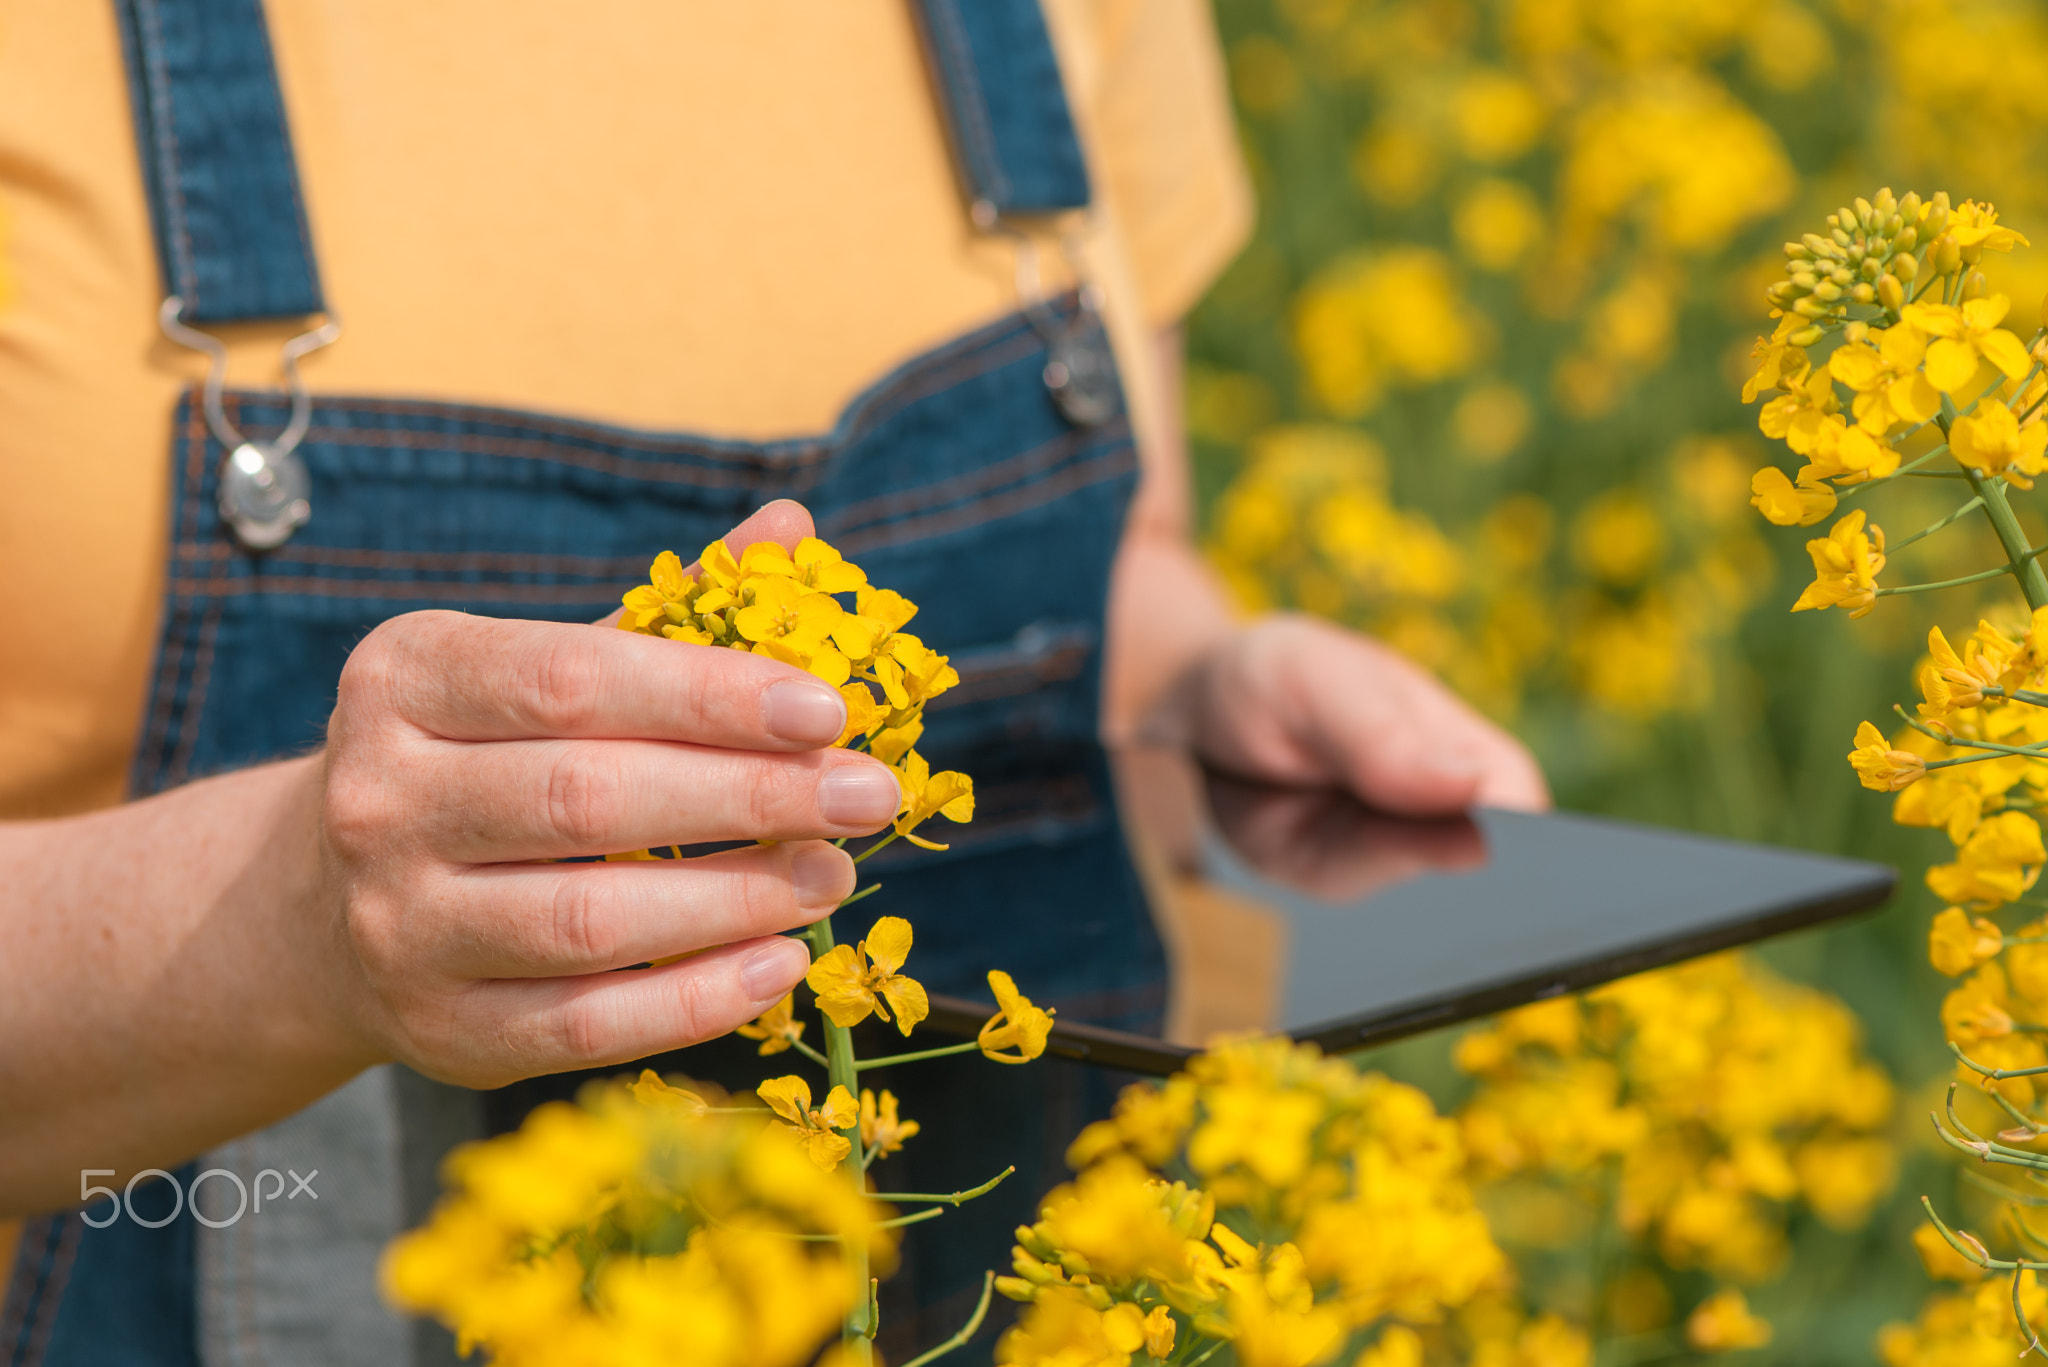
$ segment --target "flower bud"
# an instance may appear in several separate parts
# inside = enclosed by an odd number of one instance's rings
[[[1791,332],[1786,339],[1787,343],[1793,346],[1803,348],[1810,347],[1819,343],[1824,335],[1823,329],[1811,325]]]
[[[1866,322],[1859,320],[1848,323],[1844,329],[1844,341],[1850,344],[1861,344],[1867,340],[1869,327]]]
[[[1873,198],[1873,203],[1878,212],[1889,215],[1896,209],[1897,203],[1890,188],[1884,187],[1879,190]]]
[[[1919,231],[1913,226],[1909,225],[1893,237],[1893,245],[1896,252],[1901,253],[1909,253],[1915,250],[1920,239]]]
[[[1883,264],[1876,255],[1865,257],[1858,271],[1863,280],[1874,282],[1883,269]]]
[[[1845,251],[1852,246],[1854,240],[1847,232],[1840,228],[1836,228],[1831,231],[1830,236],[1840,250]]]
[[[1029,1303],[1035,1299],[1036,1288],[1029,1282],[1017,1277],[1000,1276],[996,1278],[994,1284],[996,1292],[1014,1301]]]
[[[1814,258],[1829,258],[1837,254],[1833,244],[1815,233],[1803,234],[1802,242]]]
[[[1788,242],[1783,245],[1783,252],[1790,261],[1810,261],[1813,257],[1813,251],[1803,243],[1795,242]]]
[[[1824,319],[1832,316],[1832,311],[1827,304],[1813,297],[1798,299],[1792,306],[1792,312],[1809,319]]]
[[[1944,234],[1936,242],[1932,253],[1933,263],[1939,275],[1949,275],[1959,270],[1962,263],[1961,251],[1952,236]]]
[[[1980,259],[1983,249],[1981,244],[1974,243],[1960,247],[1961,260],[1965,263],[1973,265]]]
[[[1814,272],[1807,270],[1798,270],[1790,273],[1788,279],[1789,284],[1799,293],[1810,293],[1819,282],[1819,278]]]
[[[1876,302],[1876,292],[1874,286],[1867,282],[1859,282],[1849,290],[1849,297],[1853,303],[1868,305]]]
[[[1897,276],[1887,273],[1879,278],[1876,288],[1878,298],[1885,308],[1895,314],[1899,312],[1903,306],[1905,299],[1903,287]]]
[[[1896,256],[1889,263],[1889,271],[1898,277],[1902,283],[1909,283],[1916,277],[1919,263],[1916,257],[1908,253]]]
[[[1988,293],[1988,282],[1985,275],[1980,271],[1972,271],[1964,278],[1961,298],[1965,301],[1982,298]]]

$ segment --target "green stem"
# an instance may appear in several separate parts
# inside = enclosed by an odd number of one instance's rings
[[[1926,583],[1878,588],[1875,594],[1879,597],[1917,593],[1944,589],[1993,579],[2015,572],[2016,565],[2009,564],[1947,580]],[[2028,552],[2028,562],[2043,552],[2036,550]]]
[[[857,865],[895,841],[900,833],[892,830],[890,834],[869,847],[854,857],[853,862]]]
[[[985,1272],[984,1288],[977,1306],[967,1323],[954,1335],[940,1344],[905,1363],[902,1367],[923,1367],[948,1353],[965,1345],[979,1329],[991,1304],[994,1272]]]
[[[2031,610],[2048,606],[2048,572],[2044,572],[2038,560],[2039,552],[2030,545],[2006,496],[2007,490],[2003,481],[1988,478],[1965,466],[1965,473],[1975,491],[1984,501],[1984,511],[2008,557],[2008,567],[2014,574]]]
[[[821,1013],[830,1086],[844,1086],[852,1096],[858,1097],[858,1070],[850,1028],[836,1025]],[[843,1320],[842,1347],[849,1367],[873,1367],[872,1336],[876,1328],[872,1298],[864,1297]],[[845,1239],[841,1247],[854,1285],[865,1285],[869,1282],[867,1242],[864,1233]],[[812,925],[805,933],[811,945],[814,961],[830,951],[835,943],[830,915]],[[856,1190],[865,1196],[866,1176],[860,1163],[848,1163],[843,1165]],[[849,1127],[840,1131],[856,1153],[862,1149],[857,1117]]]
[[[878,882],[860,889],[849,896],[836,908],[841,910],[881,890],[883,885]]]
[[[1910,727],[1953,748],[1965,748],[1982,750],[1990,753],[1984,755],[1962,756],[1926,762],[1926,769],[1946,768],[1987,759],[1993,754],[2008,755],[2031,758],[2048,758],[2048,742],[2037,742],[2027,747],[2015,747],[1998,743],[1957,737],[1930,726],[1907,714],[1902,706],[1895,705],[1894,710]]]
[[[1986,685],[1980,691],[1987,697],[1999,697],[2036,706],[2048,707],[2048,694],[2021,689],[2008,691],[1997,685]]]
[[[973,1040],[960,1044],[907,1053],[860,1060],[856,1066],[859,1071],[965,1053],[978,1050],[981,1046]]]
[[[800,1039],[792,1040],[792,1047],[808,1059],[822,1067],[830,1069],[830,1060],[813,1047]]]
[[[872,1194],[872,1199],[890,1203],[915,1202],[927,1202],[957,1207],[990,1191],[1015,1172],[1014,1166],[1010,1166],[976,1188],[947,1194],[907,1193],[878,1192]]]

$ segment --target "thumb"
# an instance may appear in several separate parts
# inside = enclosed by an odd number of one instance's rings
[[[746,518],[723,537],[736,554],[743,553],[748,546],[764,542],[773,542],[792,552],[800,541],[815,534],[813,516],[801,503],[787,499],[779,499],[765,505]],[[614,625],[622,609],[615,609],[597,621],[595,625]],[[685,569],[685,574],[695,574],[701,567],[701,562],[693,560]]]

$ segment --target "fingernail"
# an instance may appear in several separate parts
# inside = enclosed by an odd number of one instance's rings
[[[742,988],[754,1004],[772,1004],[788,993],[807,971],[810,961],[809,951],[800,942],[785,938],[779,938],[750,955],[741,967]]]
[[[845,704],[836,691],[819,682],[787,678],[770,686],[764,693],[764,715],[766,730],[778,739],[813,746],[829,744],[838,738],[846,723]]]
[[[900,789],[893,774],[878,763],[840,763],[821,779],[816,793],[819,815],[829,823],[865,828],[877,827],[891,819],[897,812],[900,801]]]
[[[792,858],[790,876],[797,903],[804,911],[820,911],[833,909],[853,889],[854,876],[852,860],[844,851],[830,845],[816,844],[797,851]]]

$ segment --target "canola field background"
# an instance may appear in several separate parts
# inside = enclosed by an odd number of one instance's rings
[[[1994,0],[1216,0],[1261,219],[1254,242],[1191,319],[1188,401],[1208,550],[1247,607],[1294,607],[1370,630],[1432,668],[1536,748],[1564,807],[1885,861],[1903,869],[1902,895],[1879,917],[1771,945],[1760,955],[1777,973],[1835,994],[1860,1017],[1867,1048],[1899,1084],[1888,1132],[1898,1153],[1897,1183],[1860,1230],[1833,1227],[1803,1201],[1790,1210],[1786,1257],[1739,1280],[1776,1335],[1737,1359],[1758,1364],[1872,1363],[1881,1326],[1910,1318],[1936,1289],[1911,1246],[1922,1192],[1968,1221],[1989,1208],[1934,1141],[1926,1118],[1950,1072],[1937,1012],[1948,983],[1927,966],[1926,922],[1939,905],[1917,880],[1949,847],[1940,833],[1892,826],[1887,798],[1861,790],[1844,760],[1857,724],[1904,700],[1930,624],[1972,622],[1977,586],[1884,600],[1865,622],[1787,610],[1811,575],[1802,532],[1769,528],[1748,504],[1750,476],[1771,457],[1739,395],[1787,242],[1879,186],[1989,201],[2037,247],[1984,263],[2024,337],[2048,281],[2048,10]],[[1592,1328],[1598,1366],[1704,1359],[1667,1321],[1729,1277],[1618,1231],[1612,1179],[1592,1169],[1563,1195],[1499,1188],[1492,1213],[1533,1298]],[[1370,1058],[1453,1109],[1472,1094],[1448,1033]],[[1975,528],[1900,553],[1900,580],[1942,580],[1989,564]],[[1926,481],[1925,502],[1891,518],[1908,531],[1948,510],[1942,481]],[[2034,544],[2048,532],[2021,502]]]

